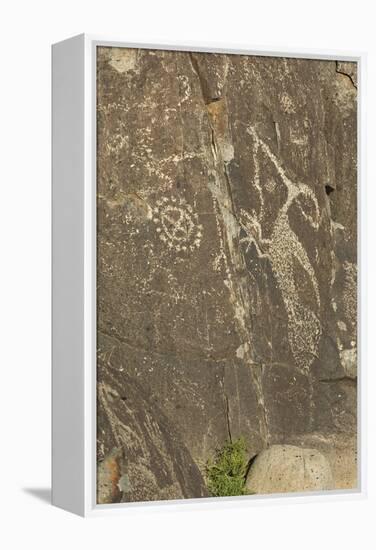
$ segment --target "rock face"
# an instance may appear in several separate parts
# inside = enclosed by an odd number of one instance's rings
[[[356,478],[357,374],[356,347],[357,109],[356,64],[327,61],[100,47],[98,51],[97,94],[97,282],[98,396],[98,472],[109,457],[120,456],[117,476],[126,480],[122,490],[113,489],[113,500],[143,500],[205,496],[204,462],[228,439],[244,436],[251,458],[274,444],[296,444],[319,449],[334,462],[341,452],[349,469],[344,474],[337,467],[334,486],[354,486]],[[102,496],[98,483],[98,501],[108,501],[108,482]]]
[[[302,448],[289,445],[274,445],[259,454],[253,463],[248,473],[246,486],[249,492],[263,494],[330,490],[334,488],[334,482],[330,466],[326,458],[321,453],[314,449]]]
[[[107,369],[102,374],[99,370],[97,423],[99,441],[98,450],[98,503],[129,501],[141,501],[181,498],[192,496],[206,496],[207,492],[200,472],[181,439],[174,428],[157,405],[149,403],[142,389],[124,373],[119,384],[117,377],[112,374],[111,369]]]

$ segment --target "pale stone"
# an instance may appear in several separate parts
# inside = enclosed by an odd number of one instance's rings
[[[263,494],[329,490],[334,488],[333,477],[329,463],[325,457],[315,449],[301,448],[289,445],[275,445],[259,453],[248,473],[246,486],[249,493]]]

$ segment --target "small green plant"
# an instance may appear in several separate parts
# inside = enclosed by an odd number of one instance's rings
[[[246,494],[245,487],[245,479],[248,465],[246,444],[244,438],[241,437],[234,441],[227,441],[222,448],[217,450],[213,459],[209,460],[206,465],[206,472],[208,489],[212,496],[236,496]]]

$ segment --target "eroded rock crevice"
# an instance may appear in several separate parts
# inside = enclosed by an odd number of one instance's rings
[[[356,90],[357,88],[357,72],[356,63],[350,62],[343,62],[337,61],[336,64],[336,72],[339,74],[346,76],[350,81]]]

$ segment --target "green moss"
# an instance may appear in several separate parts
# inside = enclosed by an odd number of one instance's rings
[[[208,489],[212,496],[236,496],[246,494],[245,487],[245,478],[248,464],[246,443],[243,437],[233,441],[226,442],[222,448],[217,450],[213,459],[209,460],[206,465],[206,473]]]

